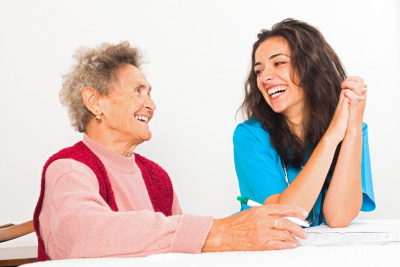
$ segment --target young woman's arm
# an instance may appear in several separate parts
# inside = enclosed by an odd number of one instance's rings
[[[287,189],[280,194],[273,195],[267,198],[264,202],[267,204],[291,204],[300,206],[309,211],[312,209],[319,194],[331,164],[337,145],[343,140],[341,152],[339,155],[337,166],[334,172],[334,177],[341,177],[336,179],[331,185],[324,203],[324,215],[328,224],[333,227],[339,227],[349,223],[356,217],[362,204],[361,173],[362,129],[362,116],[365,106],[365,98],[361,102],[359,97],[366,93],[364,82],[361,78],[355,77],[349,77],[342,85],[343,89],[337,109],[330,125],[327,131],[314,151],[303,169]],[[353,179],[346,179],[347,176],[354,177]],[[350,206],[345,202],[351,202]],[[356,151],[360,154],[355,156]],[[345,205],[346,209],[342,209]]]
[[[331,182],[325,200],[323,208],[325,219],[328,225],[332,227],[346,227],[359,213],[362,203],[361,158],[362,160],[363,128],[363,118],[366,102],[366,89],[363,88],[363,79],[350,77],[344,82],[342,87],[352,91],[348,95],[351,100],[349,110],[350,112],[348,125]],[[358,102],[358,96],[365,97]]]
[[[268,204],[288,204],[300,206],[310,212],[318,197],[332,161],[337,146],[343,139],[347,128],[349,115],[349,99],[345,95],[345,90],[340,94],[340,99],[335,114],[327,131],[319,143],[310,157],[307,163],[299,174],[289,186],[280,194],[273,195],[267,198],[264,202]]]

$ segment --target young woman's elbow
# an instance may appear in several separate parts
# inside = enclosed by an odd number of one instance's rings
[[[349,226],[349,225],[351,222],[351,220],[335,219],[331,221],[329,221],[327,220],[326,222],[329,227],[334,228],[343,228]]]
[[[349,226],[350,224],[353,220],[358,214],[358,213],[350,215],[348,214],[337,214],[334,216],[325,216],[325,220],[327,225],[332,228],[343,228]]]

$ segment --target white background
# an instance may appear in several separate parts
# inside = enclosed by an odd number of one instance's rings
[[[82,137],[70,127],[66,109],[59,104],[58,95],[61,84],[61,76],[68,71],[73,62],[71,56],[79,46],[94,46],[103,42],[117,43],[126,40],[142,49],[148,62],[143,69],[153,88],[152,95],[157,107],[154,117],[150,124],[153,136],[151,141],[139,146],[136,151],[158,163],[170,174],[184,212],[201,215],[214,215],[217,219],[239,211],[239,203],[235,200],[239,193],[233,159],[232,135],[236,125],[243,120],[235,114],[242,100],[244,82],[249,68],[251,48],[261,28],[271,28],[274,23],[290,17],[305,21],[317,27],[323,34],[342,60],[349,75],[361,75],[369,86],[368,98],[364,121],[369,125],[369,140],[375,193],[377,208],[373,213],[360,213],[359,218],[400,218],[399,192],[400,177],[398,173],[400,146],[399,138],[400,92],[399,82],[400,68],[400,4],[396,1],[284,1],[278,0],[248,1],[146,1],[0,1],[0,205],[0,224],[24,222],[31,219],[39,195],[42,166],[49,157],[60,149],[80,141]],[[35,235],[31,235],[0,246],[26,246],[36,244]]]

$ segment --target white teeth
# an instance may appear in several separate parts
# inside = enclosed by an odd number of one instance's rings
[[[283,93],[287,88],[287,86],[283,86],[283,85],[281,86],[276,86],[268,90],[268,94],[272,97],[278,96],[279,95]],[[277,93],[278,92],[280,93]]]
[[[280,95],[284,93],[283,92],[279,92],[277,93],[276,93],[272,95],[271,96],[271,97],[275,97]]]
[[[148,118],[144,116],[135,116],[136,119],[142,121],[147,122],[148,120]]]

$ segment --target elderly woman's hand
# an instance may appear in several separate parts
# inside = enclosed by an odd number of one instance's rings
[[[254,207],[229,217],[221,219],[215,219],[211,230],[202,249],[203,252],[220,251],[254,251],[269,250],[290,249],[299,246],[299,242],[294,236],[304,239],[306,237],[306,233],[301,227],[282,217],[289,216],[305,219],[308,214],[306,211],[298,207],[285,205],[270,205],[266,206]]]

